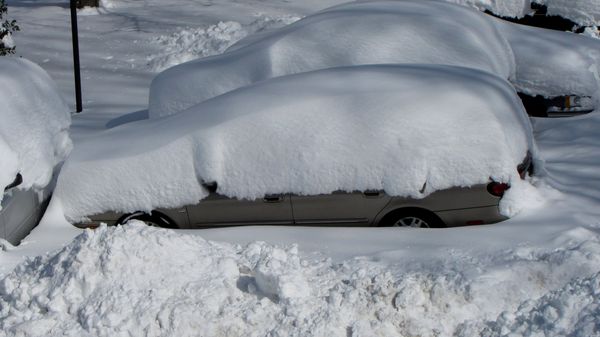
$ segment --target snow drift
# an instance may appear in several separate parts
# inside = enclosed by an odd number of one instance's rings
[[[14,58],[2,57],[0,63],[0,120],[0,189],[12,182],[17,173],[21,173],[23,177],[22,189],[32,188],[43,188],[48,184],[53,174],[54,167],[65,158],[71,148],[71,142],[68,133],[70,122],[70,115],[69,110],[59,94],[55,83],[42,68],[27,60]]]
[[[345,4],[325,10],[270,33],[248,38],[232,46],[225,54],[201,59],[173,67],[159,74],[153,81],[150,89],[149,112],[151,118],[173,114],[212,97],[246,85],[273,77],[332,67],[368,64],[403,63],[425,63],[464,66],[487,71],[506,79],[512,78],[515,70],[514,59],[510,47],[488,16],[472,9],[447,3],[419,0]]]
[[[216,97],[173,116],[134,123],[110,130],[78,146],[63,167],[55,193],[62,203],[67,219],[73,220],[104,211],[149,211],[157,207],[175,207],[196,202],[208,194],[201,186],[201,181],[217,181],[221,195],[253,199],[267,194],[290,193],[309,195],[341,191],[380,189],[391,195],[422,197],[435,190],[486,183],[490,177],[507,182],[518,177],[516,169],[528,150],[535,151],[529,121],[510,83],[488,73],[461,67],[422,65],[373,65],[336,68],[275,78]],[[423,195],[420,191],[426,182],[428,186]]]
[[[256,241],[243,246],[207,241],[197,236],[179,234],[173,231],[148,227],[139,222],[124,226],[87,230],[59,251],[32,259],[22,264],[0,281],[0,336],[112,336],[125,333],[129,336],[454,336],[460,337],[522,335],[552,335],[593,336],[597,329],[600,279],[597,269],[600,250],[597,233],[580,227],[560,234],[556,238],[568,242],[563,246],[530,247],[523,246],[492,255],[470,252],[456,248],[434,257],[425,249],[420,253],[428,256],[428,263],[422,264],[400,257],[403,252],[386,252],[400,254],[392,261],[364,257],[336,262],[319,255],[309,257],[299,253],[296,246],[278,246]],[[399,230],[383,231],[393,236]]]

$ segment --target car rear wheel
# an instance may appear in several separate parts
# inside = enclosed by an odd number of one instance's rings
[[[170,218],[163,214],[159,212],[154,211],[149,214],[142,211],[132,213],[123,215],[122,217],[117,220],[116,225],[126,225],[129,221],[134,220],[143,221],[147,226],[166,228],[179,228]]]
[[[420,209],[405,209],[395,211],[389,214],[380,222],[380,226],[389,227],[401,227],[424,228],[439,228],[446,227],[442,220],[437,217],[434,213]]]

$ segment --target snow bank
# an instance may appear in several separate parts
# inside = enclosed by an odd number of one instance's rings
[[[571,33],[555,31],[513,24],[497,20],[499,28],[510,44],[516,60],[516,75],[513,84],[520,91],[533,95],[542,95],[548,97],[566,95],[590,96],[600,98],[600,40]]]
[[[216,24],[203,28],[187,28],[175,33],[168,35],[160,36],[156,41],[163,49],[161,53],[150,57],[150,67],[152,71],[158,72],[175,65],[203,57],[215,55],[223,53],[229,47],[243,38],[251,34],[257,34],[269,29],[278,28],[296,21],[300,18],[293,16],[272,17],[266,16],[261,16],[248,25],[244,25],[235,21],[221,21]]]
[[[337,66],[394,63],[425,63],[464,66],[487,71],[506,79],[514,77],[514,59],[509,46],[488,16],[468,8],[447,3],[418,0],[363,3],[351,3],[331,8],[305,18],[269,34],[241,41],[222,55],[205,58],[173,67],[161,73],[153,80],[150,90],[149,113],[151,118],[173,114],[212,97],[246,85],[273,77]]]
[[[128,211],[149,210],[158,207],[175,207],[196,202],[208,194],[200,185],[200,181],[217,181],[221,195],[252,199],[278,193],[318,194],[341,190],[381,189],[392,195],[423,196],[440,189],[486,183],[490,177],[506,183],[517,176],[516,168],[529,149],[534,150],[529,121],[510,83],[488,73],[467,68],[423,65],[373,65],[336,68],[275,78],[222,95],[167,118],[149,120],[113,129],[78,146],[62,169],[55,195],[62,200],[67,218],[71,220],[108,210]],[[426,182],[427,187],[423,195],[419,192]]]
[[[500,1],[488,0],[445,0],[445,1],[477,8],[483,11],[488,10],[499,16],[520,18],[532,13],[531,4],[535,3],[547,6],[547,15],[557,15],[570,20],[582,26],[593,26],[600,25],[600,0],[504,0]]]
[[[71,142],[68,135],[68,128],[70,124],[70,115],[69,110],[57,90],[56,85],[44,70],[28,60],[5,57],[1,57],[0,65],[0,115],[0,189],[13,181],[17,173],[21,173],[23,177],[23,182],[20,188],[43,188],[48,184],[52,176],[54,167],[65,158],[71,148]]]
[[[568,244],[543,248],[522,247],[491,256],[473,254],[455,249],[424,264],[416,264],[400,257],[394,261],[379,262],[364,258],[335,262],[317,255],[309,258],[299,254],[295,246],[278,246],[257,242],[242,246],[206,241],[198,237],[134,223],[124,227],[101,227],[94,231],[87,230],[64,248],[47,256],[39,256],[22,264],[0,281],[0,336],[112,336],[124,332],[132,336],[341,336],[505,336],[509,331],[520,335],[527,331],[557,335],[592,336],[598,323],[598,286],[597,262],[600,257],[600,245],[597,234],[581,227],[560,235]]]

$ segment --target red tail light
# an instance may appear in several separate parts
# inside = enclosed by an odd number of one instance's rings
[[[505,183],[492,182],[487,185],[487,191],[491,194],[498,197],[502,197],[506,190],[507,190],[511,187],[509,185]]]

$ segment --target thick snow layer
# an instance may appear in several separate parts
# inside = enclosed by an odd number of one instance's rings
[[[0,62],[0,144],[0,190],[13,181],[18,172],[23,176],[23,182],[20,188],[43,188],[48,184],[53,174],[54,167],[65,158],[71,148],[71,142],[68,135],[68,128],[70,124],[70,112],[57,90],[56,85],[44,70],[28,60],[17,58],[1,57]]]
[[[212,97],[246,85],[273,77],[337,66],[394,63],[425,63],[464,66],[487,71],[506,79],[513,78],[515,66],[510,47],[489,17],[472,9],[443,2],[419,0],[363,3],[351,3],[331,8],[259,37],[243,40],[233,46],[224,54],[194,61],[170,68],[157,76],[153,81],[150,89],[149,112],[151,118],[173,114]]]
[[[134,211],[194,203],[206,195],[199,181],[217,181],[220,194],[251,199],[274,193],[320,194],[340,190],[382,189],[391,195],[424,196],[418,191],[426,184],[425,194],[454,186],[467,186],[487,182],[489,178],[507,182],[518,176],[516,169],[528,150],[535,151],[529,121],[510,83],[488,73],[467,68],[424,65],[373,65],[330,69],[275,78],[214,98],[174,116],[135,123],[111,130],[78,146],[62,169],[55,195],[62,201],[67,217],[71,220],[107,210]]]
[[[510,44],[516,60],[516,75],[513,83],[517,90],[534,95],[542,95],[548,97],[566,95],[590,96],[600,98],[600,40],[567,32],[561,32],[513,24],[497,20],[498,26]]]
[[[112,336],[121,333],[131,336],[412,336],[504,336],[514,334],[593,336],[597,331],[599,278],[597,271],[600,248],[598,233],[581,227],[559,234],[555,243],[542,247],[521,246],[492,255],[474,255],[463,249],[451,249],[423,264],[401,257],[385,262],[367,258],[352,259],[335,262],[323,256],[302,256],[296,246],[279,246],[257,241],[243,246],[207,241],[202,238],[134,223],[125,227],[88,229],[62,250],[24,262],[0,281],[0,336]]]

